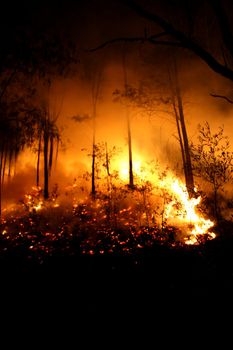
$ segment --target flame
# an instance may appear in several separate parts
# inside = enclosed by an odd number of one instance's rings
[[[26,207],[29,211],[30,212],[36,211],[36,212],[41,210],[47,206],[48,206],[48,203],[43,199],[42,194],[42,188],[40,187],[33,186],[32,189],[31,193],[27,194],[24,195],[24,200],[23,202]],[[50,204],[53,208],[57,208],[61,205],[57,202],[56,198],[52,198],[52,200],[50,200]]]
[[[157,162],[148,162],[140,155],[134,154],[133,163],[133,167],[135,186],[135,191],[127,191],[123,185],[128,182],[129,172],[129,164],[126,153],[124,157],[115,159],[111,164],[111,173],[118,172],[119,176],[113,179],[115,182],[109,192],[110,196],[104,199],[101,197],[93,202],[87,194],[88,190],[84,189],[82,180],[74,180],[73,184],[65,187],[66,194],[69,198],[73,206],[71,215],[77,220],[93,227],[93,225],[100,227],[108,233],[108,224],[118,225],[121,227],[131,228],[140,233],[141,227],[147,228],[149,233],[160,232],[165,238],[167,230],[177,227],[181,233],[177,240],[189,245],[201,243],[200,236],[206,235],[207,239],[213,239],[217,235],[209,230],[214,226],[214,222],[204,217],[200,210],[201,197],[189,198],[185,184],[170,171],[163,171]],[[54,209],[59,213],[65,211],[64,196],[57,198],[57,194],[45,202],[41,187],[33,187],[31,193],[24,195],[23,208],[30,212],[37,212],[42,210],[42,215],[47,209],[60,207],[60,210]],[[105,185],[104,178],[105,171],[97,180],[103,183],[103,194]],[[3,230],[2,235],[7,234]]]
[[[170,198],[168,203],[166,203],[164,210],[164,216],[171,224],[179,227],[183,231],[185,244],[197,244],[199,236],[207,234],[209,239],[213,239],[216,237],[215,233],[208,231],[214,226],[214,222],[209,219],[204,218],[198,207],[201,202],[201,196],[190,198],[184,183],[179,179],[170,171],[161,176],[161,171],[142,166],[145,162],[143,160],[138,154],[134,154],[133,165],[133,171],[138,184],[142,184],[148,181],[156,188],[166,192]],[[129,164],[127,158],[118,158],[115,167],[119,169],[119,176],[122,181],[128,181],[129,173]]]
[[[24,197],[24,204],[28,207],[29,211],[37,211],[41,210],[44,204],[43,200],[40,197],[41,188],[39,187],[32,187],[32,192],[29,194],[25,194]]]
[[[205,219],[198,211],[197,207],[201,201],[201,196],[194,198],[190,198],[185,185],[178,179],[170,175],[160,182],[160,186],[168,190],[173,198],[167,205],[165,209],[165,217],[168,219],[173,220],[179,225],[185,226],[186,232],[187,237],[184,238],[186,244],[194,244],[198,243],[198,236],[201,235],[208,234],[212,239],[216,237],[215,233],[207,231],[214,226],[214,222],[209,219]]]
[[[129,175],[129,160],[119,159],[116,166],[119,170],[119,176],[122,181],[128,181]],[[141,165],[142,163],[140,159],[138,159],[133,161],[133,171],[135,176],[141,177]]]

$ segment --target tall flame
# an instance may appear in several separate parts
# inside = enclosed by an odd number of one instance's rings
[[[211,238],[215,238],[215,233],[207,231],[215,224],[209,219],[205,219],[197,209],[198,204],[200,204],[201,200],[201,196],[194,198],[190,198],[185,185],[178,179],[173,176],[168,176],[160,182],[159,186],[169,191],[173,198],[167,205],[165,209],[165,218],[176,221],[177,224],[185,226],[186,231],[185,244],[194,244],[198,243],[198,236],[208,234]],[[177,204],[179,208],[174,209]]]

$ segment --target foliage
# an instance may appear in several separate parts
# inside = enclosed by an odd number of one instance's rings
[[[125,84],[124,90],[117,89],[113,91],[114,102],[121,102],[122,104],[132,108],[133,109],[138,109],[141,113],[145,113],[150,116],[152,116],[161,104],[166,105],[170,102],[170,99],[159,94],[158,91],[153,91],[152,84],[147,84],[149,83],[144,81],[140,83],[138,87],[129,84]]]
[[[21,82],[15,82],[14,89],[9,89],[5,93],[4,98],[0,99],[0,156],[1,160],[0,164],[2,179],[3,181],[5,171],[8,167],[8,173],[9,173],[16,160],[19,153],[26,147],[31,147],[36,136],[36,125],[38,117],[38,110],[34,103],[34,90],[25,83],[23,88]]]
[[[19,152],[25,147],[30,147],[38,136],[37,128],[41,113],[40,107],[38,104],[39,88],[40,82],[50,84],[54,76],[63,76],[68,73],[71,64],[77,62],[76,57],[76,51],[73,45],[57,34],[43,30],[39,33],[37,28],[33,26],[29,29],[25,23],[19,28],[13,26],[9,29],[7,40],[2,40],[0,59],[0,127],[1,131],[0,152],[0,157],[6,165],[7,161],[9,168],[12,164],[12,158],[16,158]]]
[[[203,126],[199,125],[198,129],[199,133],[198,139],[199,143],[198,145],[191,144],[191,150],[193,162],[194,174],[197,176],[201,177],[208,182],[213,186],[214,190],[222,190],[225,184],[233,180],[233,152],[230,151],[230,144],[228,136],[224,136],[224,126],[219,127],[217,133],[212,133],[210,126],[207,121]]]
[[[108,148],[106,143],[102,142],[101,142],[94,144],[95,164],[95,170],[94,168],[96,179],[99,180],[103,178],[105,178],[106,179],[107,187],[112,187],[112,181],[117,178],[118,178],[118,176],[117,172],[111,169],[111,163],[114,158],[121,150],[115,146]],[[91,158],[93,157],[93,151],[89,149],[84,148],[81,150],[87,152],[87,156]],[[88,182],[91,178],[91,172],[87,172],[84,177]],[[101,192],[101,186],[100,186],[97,181],[97,187]]]

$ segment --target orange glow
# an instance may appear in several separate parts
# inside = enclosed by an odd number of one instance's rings
[[[80,209],[80,215],[91,216],[90,224],[98,225],[99,221],[109,220],[109,216],[106,213],[106,206],[111,206],[119,200],[118,210],[114,215],[114,220],[118,222],[122,227],[133,227],[137,229],[141,224],[152,228],[161,227],[163,231],[164,225],[172,226],[178,228],[183,235],[177,239],[188,245],[198,244],[200,236],[207,235],[208,239],[212,239],[216,236],[214,232],[208,232],[215,225],[212,221],[203,217],[199,209],[201,201],[201,197],[191,198],[190,199],[184,183],[170,171],[163,171],[163,168],[158,163],[148,165],[141,155],[134,153],[133,166],[135,191],[125,192],[122,198],[116,196],[121,196],[122,187],[122,183],[127,184],[129,180],[129,164],[126,156],[122,157],[118,155],[111,164],[111,172],[117,172],[119,177],[115,179],[114,185],[115,197],[110,197],[113,202],[112,204],[107,200],[97,199],[93,202],[90,201],[88,189],[84,190],[84,186],[89,187],[88,182],[83,186],[83,180],[75,180],[73,184],[66,186],[65,191],[72,206],[73,214]],[[36,212],[50,208],[63,208],[63,205],[57,197],[50,199],[50,201],[44,201],[41,187],[32,187],[31,193],[24,196],[24,205],[29,212]],[[105,184],[106,170],[102,168],[97,181],[100,186]],[[109,188],[110,194],[114,188]],[[103,186],[102,191],[106,190]]]
[[[129,177],[129,161],[126,159],[121,159],[120,157],[120,159],[116,161],[114,165],[115,165],[116,169],[118,169],[119,173],[119,177],[122,181],[127,182]],[[134,175],[139,177],[142,175],[142,171],[141,166],[142,162],[141,160],[136,158],[137,159],[133,160],[133,171]]]
[[[189,198],[187,190],[185,186],[181,181],[170,174],[160,184],[161,188],[165,188],[169,191],[173,198],[170,203],[168,203],[165,209],[165,214],[166,218],[174,222],[175,224],[183,226],[187,236],[190,238],[185,237],[184,239],[186,244],[194,244],[198,243],[198,236],[203,235],[208,233],[213,239],[217,236],[212,232],[208,232],[209,229],[214,226],[214,223],[210,220],[203,217],[198,211],[197,207],[201,201],[201,197],[195,198]],[[178,210],[174,207],[178,205]]]
[[[161,169],[154,170],[143,167],[143,162],[138,155],[135,155],[135,161],[133,161],[133,169],[135,177],[135,184],[143,185],[147,181],[151,183],[154,188],[153,194],[156,195],[156,191],[159,190],[165,191],[170,198],[169,202],[165,204],[163,216],[169,224],[177,226],[183,232],[185,244],[198,244],[198,236],[207,234],[212,239],[216,237],[215,233],[209,231],[215,224],[210,220],[204,218],[198,209],[198,206],[201,202],[201,197],[193,198],[189,198],[189,196],[185,184],[170,171],[163,175],[161,175],[162,171]],[[116,163],[116,166],[119,166],[119,176],[122,181],[127,182],[129,177],[129,165],[126,159],[119,158]],[[146,213],[144,213],[142,217],[146,218]]]

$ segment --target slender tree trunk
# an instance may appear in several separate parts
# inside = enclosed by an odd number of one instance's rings
[[[2,211],[2,201],[3,179],[3,163],[5,147],[5,144],[4,141],[1,147],[1,151],[0,164],[0,217],[1,219]]]
[[[53,143],[53,137],[51,136],[49,140],[50,140],[50,144],[49,155],[49,174],[51,174],[51,172],[53,161],[53,148],[54,150]]]
[[[96,158],[95,151],[95,144],[93,143],[92,159],[92,184],[91,193],[93,198],[95,198],[96,193],[95,180],[95,156]]]
[[[128,142],[129,160],[129,186],[132,190],[134,188],[134,184],[133,169],[132,149],[132,143],[131,130],[130,119],[128,113],[127,114],[127,124],[128,138]]]
[[[91,195],[94,200],[96,196],[96,173],[95,175],[96,167],[96,124],[97,104],[99,96],[102,72],[100,71],[99,71],[94,78],[92,85],[92,98],[93,116],[92,114],[93,122],[93,132],[92,151],[92,172]]]
[[[186,186],[190,197],[193,197],[194,193],[195,193],[194,188],[194,180],[193,176],[191,158],[189,145],[187,132],[186,128],[184,115],[183,110],[183,106],[181,97],[180,92],[178,86],[177,87],[177,98],[179,114],[181,127],[182,135],[183,139],[183,143],[185,159],[186,171],[185,170],[186,176]]]
[[[96,153],[95,136],[95,130],[93,130],[93,135],[92,152],[92,181],[91,194],[93,199],[95,199],[96,194],[95,177],[95,163]]]
[[[40,175],[40,161],[41,145],[41,131],[40,133],[38,145],[37,163],[37,167],[36,180],[36,186],[39,187]]]
[[[176,120],[178,134],[181,151],[186,187],[190,198],[193,197],[195,193],[194,188],[194,180],[193,175],[191,158],[187,132],[184,114],[183,105],[179,84],[177,69],[176,62],[173,58],[173,74],[169,73],[169,77],[172,93],[172,102]]]
[[[108,149],[107,142],[105,142],[105,156],[107,181],[107,189],[108,193],[107,197],[108,203],[106,207],[106,217],[107,223],[110,223],[111,219],[112,207],[112,187],[110,169],[110,165]]]
[[[5,177],[6,168],[7,160],[7,155],[5,152],[4,157],[2,171],[2,185],[4,183]]]
[[[106,141],[105,144],[105,158],[106,164],[107,180],[107,189],[109,193],[110,190],[110,173],[109,158],[107,143]]]
[[[0,161],[0,219],[1,221],[2,213],[2,158]]]
[[[44,131],[44,199],[48,199],[49,197],[49,175],[48,158],[48,153],[49,143],[49,139],[48,135],[46,131]]]
[[[130,118],[128,108],[126,105],[126,112],[127,126],[128,140],[128,144],[129,164],[129,185],[128,185],[130,189],[133,189],[134,187],[133,166],[132,149],[132,140],[131,129]],[[126,52],[124,51],[122,56],[123,76],[124,80],[125,92],[127,92],[128,81],[127,77],[126,58]]]
[[[186,164],[184,148],[183,142],[182,135],[181,131],[179,118],[177,110],[175,103],[175,101],[173,101],[173,108],[175,116],[177,128],[179,142],[180,144],[181,154],[182,156],[183,170],[184,168],[185,182],[187,178],[187,173]]]
[[[55,161],[55,166],[56,168],[58,158],[59,146],[59,138],[57,138],[56,142],[56,146]]]
[[[105,142],[105,152],[106,158],[105,156],[106,162],[106,169],[107,175],[109,178],[110,174],[110,170],[109,161],[109,156],[108,151],[107,142]]]
[[[11,151],[9,156],[8,167],[8,180],[11,176],[11,172],[12,162],[13,152]]]

